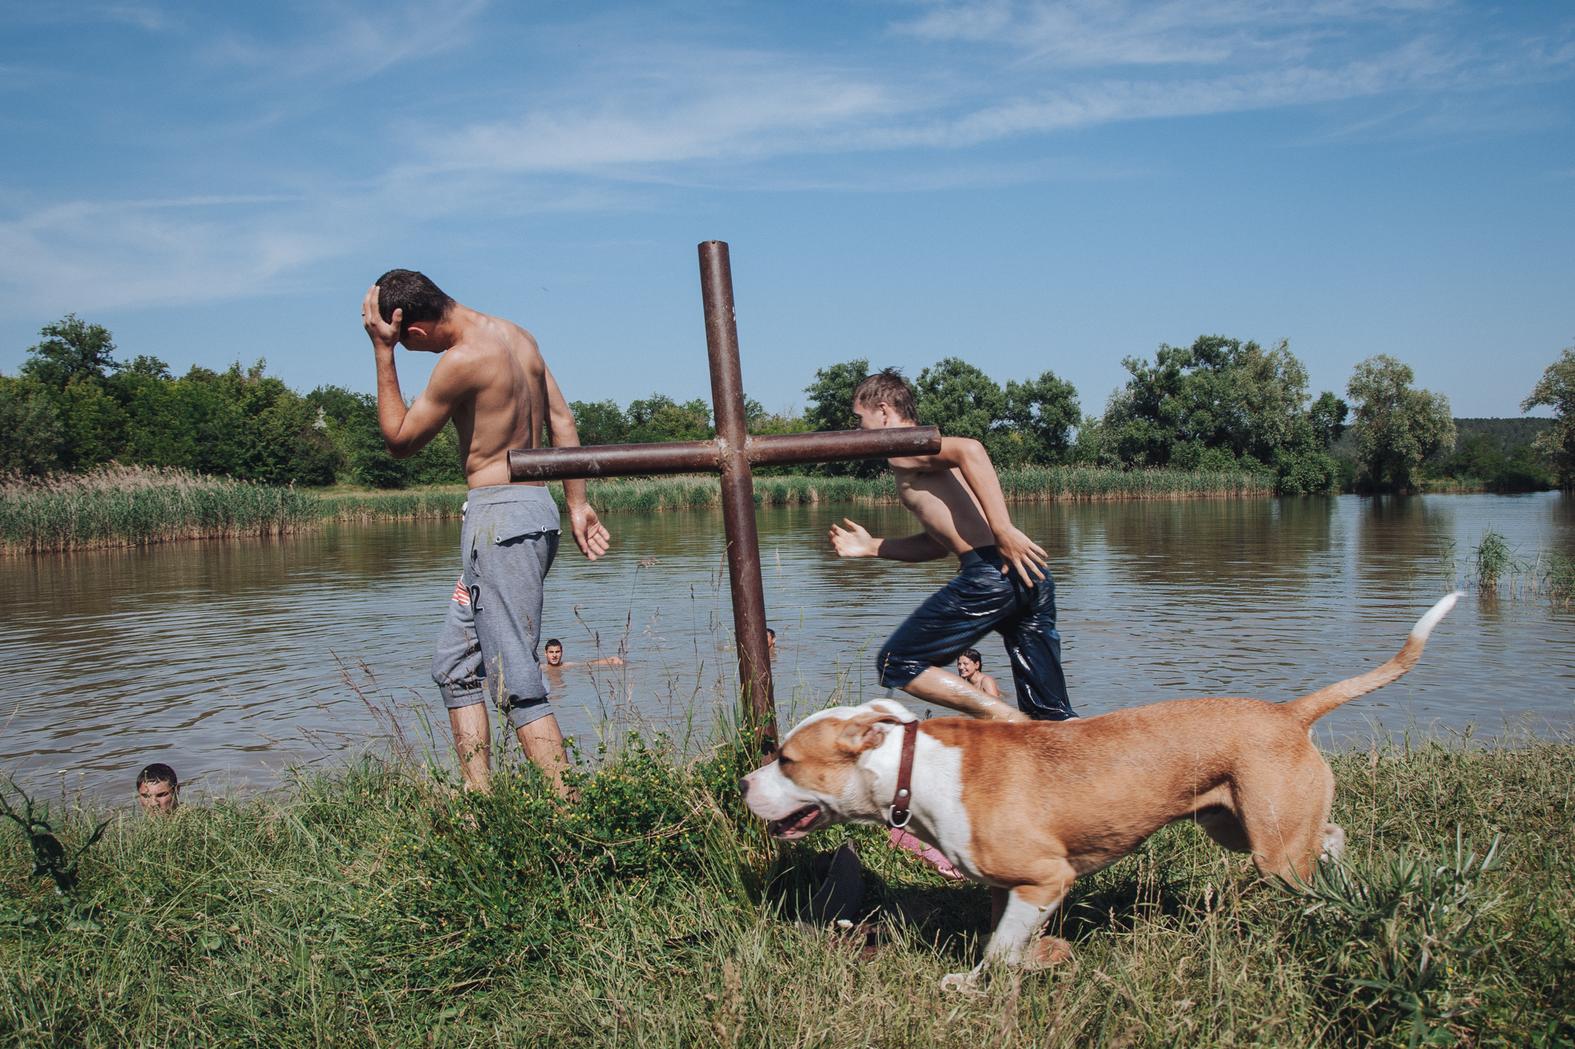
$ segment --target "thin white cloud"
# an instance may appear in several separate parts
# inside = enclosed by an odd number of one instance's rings
[[[435,165],[516,172],[609,172],[716,159],[754,158],[815,149],[826,134],[865,126],[905,110],[909,104],[876,77],[817,66],[787,55],[725,50],[650,50],[647,54],[596,64],[608,82],[624,84],[624,91],[567,93],[538,102],[515,120],[486,121],[450,133],[439,129],[413,136],[431,143]]]
[[[1280,60],[1303,59],[1317,48],[1339,41],[1348,31],[1365,30],[1445,6],[1432,0],[1356,3],[1300,3],[1271,0],[1169,0],[1160,3],[1125,0],[1017,0],[966,0],[958,3],[938,3],[918,17],[896,23],[892,32],[931,42],[997,45],[1024,58],[1064,68],[1111,66],[1212,65],[1272,56]]]
[[[1136,120],[1206,116],[1305,105],[1365,97],[1409,89],[1448,78],[1454,69],[1450,60],[1419,44],[1407,46],[1392,54],[1331,69],[1305,67],[1220,76],[1161,81],[1108,79],[987,105],[960,116],[935,120],[914,127],[881,129],[863,137],[867,145],[894,148],[916,147],[963,148],[1009,138]]]
[[[231,198],[228,203],[217,200],[102,202],[77,201],[49,206],[14,220],[0,221],[0,303],[32,312],[200,302],[253,294],[283,276],[342,251],[344,242],[320,225],[280,222],[277,216]]]
[[[98,6],[89,10],[101,19],[130,25],[150,33],[164,32],[178,25],[178,21],[168,10],[149,4],[113,3]]]
[[[1125,121],[1189,118],[1368,99],[1383,100],[1379,118],[1339,111],[1350,138],[1411,127],[1436,134],[1441,123],[1486,115],[1509,127],[1515,110],[1450,104],[1451,98],[1489,87],[1569,78],[1575,51],[1569,32],[1538,39],[1472,36],[1455,21],[1423,33],[1432,4],[1204,0],[1194,4],[976,3],[930,5],[871,49],[766,50],[724,46],[714,26],[702,43],[640,22],[650,38],[635,40],[559,24],[549,49],[559,62],[538,77],[501,77],[465,101],[494,108],[456,127],[401,128],[407,142],[428,144],[430,155],[367,180],[332,156],[288,194],[225,194],[222,182],[178,183],[215,191],[195,195],[6,206],[0,221],[0,305],[32,311],[237,298],[289,284],[330,256],[373,250],[388,215],[420,215],[421,219],[650,208],[671,185],[762,190],[918,191],[1072,178],[1128,178],[1144,173],[1066,158],[1027,161],[965,151]],[[482,0],[452,8],[413,2],[376,17],[335,5],[297,24],[283,39],[231,36],[201,52],[208,62],[252,70],[259,82],[299,81],[313,84],[312,104],[335,105],[334,86],[370,77],[436,47],[453,50],[481,37]],[[289,112],[292,89],[259,92],[253,112]],[[908,150],[915,162],[892,165],[882,154]],[[419,31],[435,17],[445,29],[436,40]]]
[[[479,120],[456,130],[433,128],[416,138],[430,143],[432,159],[414,170],[443,168],[516,174],[571,173],[614,180],[692,182],[707,178],[695,165],[722,162],[758,165],[782,158],[909,149],[962,149],[1017,138],[1136,120],[1197,117],[1393,96],[1402,108],[1418,98],[1570,75],[1570,39],[1454,39],[1430,33],[1443,0],[1397,0],[1387,3],[1208,0],[1181,4],[977,2],[936,4],[894,27],[893,45],[856,68],[832,65],[818,54],[739,52],[696,43],[612,42],[584,53],[582,67],[568,70],[549,94],[529,98],[514,117]],[[934,48],[961,41],[978,46],[966,54]]]
[[[250,68],[266,79],[352,82],[372,77],[399,63],[460,49],[471,42],[475,19],[487,7],[487,0],[413,0],[402,5],[388,5],[361,11],[340,3],[305,7],[293,33],[286,39],[236,34],[224,35],[203,49],[204,59],[213,66]]]

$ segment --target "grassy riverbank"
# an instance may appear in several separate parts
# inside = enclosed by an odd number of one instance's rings
[[[1336,818],[1351,834],[1350,868],[1312,900],[1259,884],[1241,857],[1224,855],[1190,826],[1166,829],[1135,855],[1079,883],[1053,929],[1074,942],[1074,961],[1047,972],[997,979],[978,1000],[940,994],[940,976],[973,964],[989,908],[983,889],[946,885],[866,829],[824,831],[779,860],[754,823],[733,813],[738,762],[724,753],[684,765],[634,742],[584,779],[576,805],[556,808],[526,774],[506,775],[491,798],[454,797],[416,767],[368,763],[271,797],[227,800],[161,820],[119,816],[84,860],[76,895],[64,899],[34,875],[14,826],[0,828],[0,1043],[38,1045],[403,1045],[1218,1046],[1408,1045],[1416,1032],[1437,1044],[1568,1045],[1575,1032],[1575,748],[1568,740],[1507,745],[1400,743],[1338,758]],[[853,838],[870,870],[870,940],[789,922],[791,891],[811,881],[810,848],[825,849]],[[62,834],[79,842],[92,821],[79,813]]]
[[[0,486],[0,552],[44,552],[80,548],[144,545],[181,539],[275,535],[325,521],[360,521],[458,517],[466,494],[462,487],[384,491],[335,488],[319,490],[273,487],[172,471],[113,467],[95,473],[42,483],[11,482]],[[1015,501],[1062,499],[1087,500],[1272,496],[1273,478],[1237,472],[1126,471],[1071,467],[1035,467],[1003,472],[1000,479],[1008,498]],[[711,475],[651,478],[624,478],[590,482],[591,499],[601,513],[644,512],[720,506],[719,484]],[[896,500],[890,476],[865,479],[792,475],[755,478],[756,502],[766,507],[842,502],[868,505]],[[561,504],[561,487],[552,486]]]
[[[291,531],[318,518],[318,500],[301,490],[260,485],[166,469],[109,467],[84,475],[64,477],[45,482],[0,484],[0,552],[32,552],[108,546],[145,545],[186,539],[276,535]]]

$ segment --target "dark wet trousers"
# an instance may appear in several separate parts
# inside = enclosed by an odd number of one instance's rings
[[[960,556],[959,574],[917,608],[887,640],[876,659],[882,686],[903,688],[928,667],[948,665],[992,629],[1002,636],[1010,660],[1019,709],[1035,720],[1062,720],[1076,715],[1071,708],[1061,664],[1053,582],[1049,575],[1029,588],[1015,572],[1001,574],[1002,558],[994,546],[978,548]]]

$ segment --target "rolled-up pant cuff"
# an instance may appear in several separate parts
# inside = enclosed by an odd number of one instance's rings
[[[477,685],[466,685],[440,684],[439,689],[447,709],[457,709],[482,703],[486,697],[484,691]]]
[[[930,665],[919,661],[886,657],[881,659],[878,665],[879,680],[882,687],[904,689]]]
[[[516,730],[550,715],[554,712],[546,696],[528,699],[516,699],[504,705],[504,711],[510,726]]]

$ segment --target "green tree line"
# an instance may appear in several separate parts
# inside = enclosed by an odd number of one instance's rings
[[[914,377],[920,421],[983,442],[999,467],[1075,464],[1122,468],[1236,469],[1273,474],[1284,493],[1413,489],[1427,476],[1467,477],[1480,486],[1527,489],[1571,484],[1575,456],[1575,349],[1563,351],[1522,407],[1551,406],[1557,418],[1517,433],[1470,428],[1459,449],[1446,397],[1415,388],[1412,368],[1384,354],[1358,364],[1343,398],[1328,390],[1312,396],[1305,367],[1284,341],[1270,347],[1212,334],[1185,346],[1161,345],[1152,359],[1127,357],[1127,380],[1098,415],[1083,415],[1075,387],[1050,371],[1002,384],[960,357],[946,357]],[[378,427],[375,396],[329,385],[301,394],[266,373],[265,362],[218,371],[196,366],[178,378],[155,356],[121,360],[109,330],[70,315],[44,328],[15,377],[0,375],[0,472],[33,476],[83,471],[110,461],[187,469],[274,484],[326,485],[340,482],[382,488],[464,482],[452,425],[417,456],[401,461],[387,456]],[[623,406],[612,400],[571,402],[585,445],[705,439],[715,435],[709,403],[654,394]],[[860,357],[819,369],[807,387],[804,410],[772,413],[751,398],[745,405],[752,433],[781,433],[850,428],[852,390],[872,367]],[[819,469],[829,474],[874,474],[879,463],[830,463]]]

